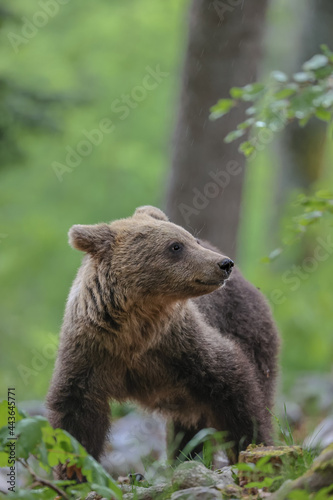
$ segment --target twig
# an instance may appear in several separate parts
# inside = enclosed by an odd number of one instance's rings
[[[39,477],[36,474],[31,468],[27,462],[23,461],[20,459],[18,459],[19,463],[21,463],[22,466],[26,468],[33,478],[35,482],[48,487],[53,490],[59,495],[66,500],[70,500],[66,493],[50,481],[47,480]]]

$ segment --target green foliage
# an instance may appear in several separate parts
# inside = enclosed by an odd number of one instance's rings
[[[281,421],[272,411],[268,409],[269,412],[273,417],[279,429],[281,435],[284,441],[287,446],[292,446],[295,444],[287,415],[286,405],[284,403],[284,425]]]
[[[292,204],[298,211],[298,214],[291,217],[284,229],[284,234],[282,238],[283,247],[276,248],[267,256],[261,258],[261,263],[269,263],[279,257],[285,248],[298,242],[301,238],[308,230],[310,226],[321,221],[326,215],[332,216],[333,212],[333,192],[326,189],[320,189],[312,195],[307,195],[303,193],[299,194]]]
[[[16,459],[30,472],[37,486],[32,489],[21,489],[15,494],[10,494],[10,498],[31,498],[35,499],[54,498],[54,493],[52,486],[66,493],[67,498],[77,497],[78,494],[86,494],[93,490],[104,496],[120,499],[122,494],[120,489],[97,461],[90,456],[79,442],[68,433],[60,429],[53,429],[45,418],[40,416],[32,417],[27,417],[18,411],[18,418],[15,425],[15,433],[17,437],[15,444]],[[59,464],[64,464],[68,467],[74,466],[81,471],[88,481],[82,484],[78,484],[74,481],[61,481],[39,478],[35,472],[36,462],[50,477],[51,469]],[[5,426],[0,429],[0,467],[8,466],[9,451],[8,446],[8,428]],[[1,415],[5,417],[4,413],[7,407],[7,401],[3,401],[0,406]],[[31,461],[34,456],[35,462]]]
[[[210,468],[212,465],[214,453],[219,450],[227,450],[233,445],[226,440],[227,434],[226,432],[219,432],[212,428],[206,428],[199,431],[186,445],[181,452],[181,456],[176,459],[181,462],[189,458],[189,457],[194,460],[198,460],[203,463],[206,467]],[[203,446],[203,450],[202,454],[193,453],[193,449],[202,444]],[[178,439],[182,437],[181,435],[177,437],[175,446],[178,446]],[[168,453],[172,456],[172,451]]]
[[[322,53],[315,55],[302,65],[302,72],[295,73],[290,80],[287,75],[280,71],[273,71],[267,84],[257,83],[250,84],[240,88],[231,88],[230,93],[231,99],[223,99],[211,108],[211,119],[216,119],[225,115],[241,102],[252,103],[245,111],[251,117],[237,125],[237,130],[231,131],[224,139],[225,143],[229,143],[240,138],[249,132],[250,138],[239,144],[239,151],[250,159],[255,158],[257,154],[268,143],[272,141],[274,134],[282,130],[292,121],[298,121],[299,125],[303,127],[307,124],[310,118],[315,117],[325,122],[330,122],[329,132],[333,130],[333,54],[326,45],[321,45]],[[297,201],[298,206],[303,209],[300,214],[292,218],[288,228],[289,234],[284,239],[284,244],[289,245],[298,240],[300,236],[306,232],[309,226],[321,220],[325,214],[333,215],[333,192],[326,190],[321,190],[312,196],[300,195]],[[282,249],[278,248],[262,259],[263,262],[269,262],[281,254]]]
[[[251,138],[240,145],[239,150],[247,157],[252,157],[257,150],[256,136],[259,129],[266,129],[273,134],[281,130],[292,120],[298,120],[301,126],[305,125],[313,115],[326,122],[331,122],[333,115],[333,54],[326,46],[322,46],[323,53],[315,55],[308,61],[303,64],[303,71],[293,75],[291,81],[282,71],[272,71],[270,80],[267,84],[257,83],[249,84],[241,88],[231,88],[230,93],[231,99],[223,99],[211,108],[211,118],[216,119],[222,117],[241,102],[252,103],[245,112],[251,117],[239,124],[236,130],[229,133],[224,140],[228,143],[242,137],[249,128],[252,134]]]
[[[295,205],[299,206],[303,209],[302,214],[293,218],[295,231],[299,233],[303,233],[306,227],[318,220],[326,214],[333,215],[333,191],[323,189],[318,191],[312,196],[301,194],[296,201]]]
[[[290,500],[328,500],[332,499],[333,487],[333,485],[329,486],[321,489],[317,492],[311,494],[305,490],[302,490],[298,489],[293,491],[288,494],[287,499]]]
[[[305,473],[311,466],[314,456],[309,452],[304,450],[296,456],[281,456],[281,463],[271,462],[272,456],[270,455],[266,455],[261,458],[255,463],[239,463],[234,466],[234,470],[241,471],[244,476],[246,476],[252,480],[246,484],[245,488],[256,488],[261,489],[266,488],[270,491],[276,491],[285,481],[296,479]]]

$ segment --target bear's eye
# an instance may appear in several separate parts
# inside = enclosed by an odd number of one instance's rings
[[[183,245],[180,243],[176,242],[174,243],[170,246],[170,250],[174,253],[181,251],[183,249]]]

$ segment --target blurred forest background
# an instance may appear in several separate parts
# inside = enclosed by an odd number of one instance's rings
[[[0,53],[0,166],[1,218],[0,222],[1,338],[0,368],[1,390],[4,398],[8,387],[16,387],[17,402],[44,398],[52,372],[66,297],[82,256],[67,245],[67,231],[75,223],[89,224],[130,216],[139,205],[150,204],[165,208],[172,153],[171,137],[177,120],[182,68],[187,43],[189,2],[184,0],[162,2],[106,0],[59,1],[57,12],[49,16],[44,26],[36,29],[31,22],[37,12],[43,11],[40,1],[15,0],[15,3],[0,2],[1,39]],[[245,276],[263,291],[271,303],[283,338],[281,361],[281,386],[286,393],[302,373],[331,372],[333,355],[332,253],[311,271],[304,271],[304,259],[313,254],[319,236],[326,240],[333,230],[328,224],[320,223],[301,242],[290,247],[273,263],[263,263],[262,259],[280,244],[294,208],[291,203],[297,193],[311,187],[318,189],[332,185],[333,144],[328,140],[320,149],[320,168],[304,180],[288,174],[291,165],[284,155],[283,135],[271,143],[246,167],[235,259]],[[312,2],[275,0],[268,5],[260,77],[265,78],[274,68],[293,73],[302,61],[319,51],[320,38],[313,49],[305,50],[305,40],[315,35],[314,29],[306,31]],[[300,265],[304,272],[296,287],[281,277],[288,271],[294,276],[294,265]],[[81,155],[73,153],[88,136],[96,142]],[[126,104],[123,95],[134,93],[136,97]],[[146,93],[135,89],[147,83]],[[276,289],[280,290],[279,300],[274,299]],[[228,220],[228,212],[219,214]],[[93,133],[100,126],[103,132]],[[302,148],[308,141],[301,139]],[[228,132],[228,117],[224,122]]]

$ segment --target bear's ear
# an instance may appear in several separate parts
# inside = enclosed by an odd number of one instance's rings
[[[137,208],[134,215],[143,214],[149,215],[150,216],[158,220],[169,221],[168,217],[164,214],[164,212],[157,208],[152,206],[143,206],[138,208]]]
[[[114,240],[114,235],[109,225],[107,224],[98,224],[96,225],[76,225],[72,226],[68,233],[69,239],[69,244],[74,248],[92,254],[109,249]]]

